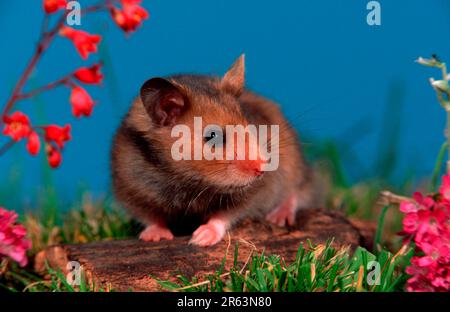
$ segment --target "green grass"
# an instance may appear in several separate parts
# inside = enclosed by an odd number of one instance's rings
[[[3,290],[14,292],[22,291],[20,292],[109,292],[114,291],[109,285],[97,284],[94,282],[89,282],[83,271],[81,272],[80,285],[74,286],[69,284],[66,277],[60,270],[55,270],[47,266],[47,274],[44,278],[26,269],[23,269],[12,263],[7,263],[11,267],[2,274],[2,283],[0,283],[0,291]]]
[[[94,241],[109,239],[117,239],[135,236],[137,232],[136,226],[132,223],[130,219],[112,200],[108,199],[93,200],[89,195],[85,194],[77,205],[65,213],[49,217],[45,214],[35,213],[29,212],[25,214],[22,221],[28,232],[28,237],[31,239],[33,247],[32,253],[36,253],[48,246],[60,243],[84,243]]]
[[[239,265],[237,260],[238,250],[238,244],[235,248],[234,264],[228,271],[224,272],[224,266],[214,273],[201,278],[195,277],[191,280],[181,275],[177,276],[175,281],[158,281],[162,289],[171,291],[218,292],[228,291],[237,292],[247,291],[252,292],[352,292],[359,291],[382,292],[401,291],[407,278],[404,269],[411,254],[411,250],[403,249],[394,255],[388,251],[383,249],[376,256],[360,246],[353,254],[348,247],[334,248],[330,241],[324,245],[312,245],[309,241],[306,246],[300,244],[294,262],[288,263],[278,255],[267,255],[263,252],[252,255],[249,262]],[[369,274],[375,269],[368,265],[372,261],[379,261],[379,282]]]

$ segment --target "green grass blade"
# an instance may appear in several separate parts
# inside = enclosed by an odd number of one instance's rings
[[[430,184],[430,192],[435,192],[437,191],[437,187],[439,176],[441,172],[444,160],[445,155],[447,151],[448,146],[448,142],[444,142],[441,147],[439,151],[435,166],[433,172]]]
[[[385,217],[388,210],[390,206],[388,205],[387,205],[383,207],[378,220],[376,232],[373,249],[373,253],[376,254],[379,252],[379,247],[381,243],[382,234]]]

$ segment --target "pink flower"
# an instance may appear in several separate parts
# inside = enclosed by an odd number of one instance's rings
[[[439,190],[439,192],[445,199],[449,199],[450,201],[450,175],[446,175],[444,176],[443,177],[442,184]]]
[[[443,227],[447,217],[445,212],[439,209],[439,206],[435,206],[433,210],[421,211],[417,212],[418,222],[417,230],[415,240],[416,244],[420,245],[424,241],[427,239],[432,239],[440,236],[445,233]]]
[[[431,257],[427,256],[421,257],[415,256],[411,258],[411,266],[407,267],[406,273],[412,276],[407,280],[407,291],[422,292],[424,291],[429,292],[446,292],[450,291],[450,266],[448,264],[442,264]]]
[[[417,212],[418,208],[417,203],[408,201],[403,201],[405,202],[401,202],[400,207],[400,211],[405,213],[409,213],[413,212],[413,213]]]
[[[419,206],[419,209],[426,209],[424,210],[431,208],[435,203],[434,199],[430,196],[428,196],[424,197],[420,192],[416,192],[413,194],[413,198]]]
[[[412,234],[416,232],[418,227],[418,217],[416,213],[409,213],[404,217],[403,222],[403,229],[405,233]]]
[[[406,269],[406,273],[412,276],[407,281],[406,289],[409,291],[450,291],[450,175],[445,175],[438,195],[434,196],[424,196],[419,193],[414,193],[414,202],[406,201],[401,203],[400,210],[406,214],[403,220],[403,235],[407,236],[410,241],[414,242],[416,249],[416,255],[411,258],[411,265]]]
[[[18,216],[14,211],[9,211],[1,207],[0,208],[0,257],[4,256],[8,257],[17,262],[21,266],[25,266],[28,262],[26,254],[26,251],[31,248],[31,242],[25,238],[26,234],[26,229],[20,224],[15,224]]]

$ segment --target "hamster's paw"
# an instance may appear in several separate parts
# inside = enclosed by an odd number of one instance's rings
[[[203,247],[215,245],[217,243],[222,239],[225,234],[227,226],[223,221],[219,220],[211,220],[205,224],[200,226],[193,234],[189,244],[191,244]]]
[[[281,227],[287,225],[292,226],[295,224],[295,220],[297,208],[297,198],[296,194],[292,194],[288,199],[283,202],[276,208],[273,211],[266,215],[266,220],[275,224]]]
[[[140,233],[139,238],[140,239],[144,241],[151,242],[157,242],[163,239],[172,240],[174,236],[168,228],[155,224],[153,224],[148,226]]]

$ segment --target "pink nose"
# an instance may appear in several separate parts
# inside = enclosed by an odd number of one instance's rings
[[[263,171],[260,169],[255,169],[254,172],[256,176],[259,176],[263,175],[264,171]]]
[[[240,168],[244,171],[248,172],[255,175],[255,176],[259,176],[263,175],[264,172],[262,166],[266,162],[260,159],[256,159],[258,160],[248,160],[242,161],[241,165],[240,163]]]

